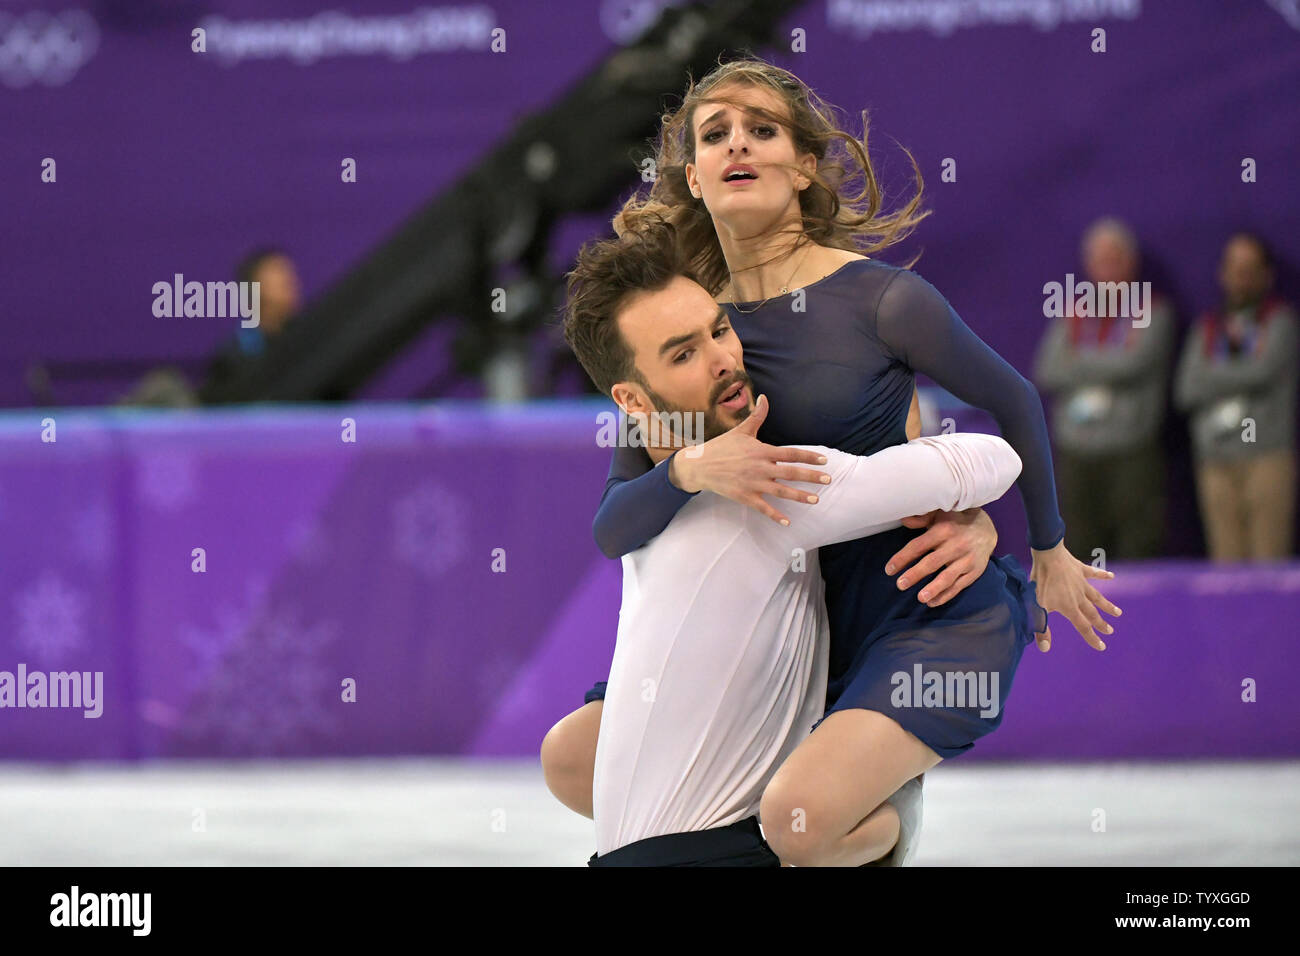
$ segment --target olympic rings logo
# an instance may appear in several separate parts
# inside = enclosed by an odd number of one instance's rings
[[[11,88],[23,88],[36,83],[51,86],[65,85],[95,53],[99,40],[99,29],[94,19],[86,11],[78,9],[52,15],[43,11],[33,11],[17,17],[0,11],[0,82]]]

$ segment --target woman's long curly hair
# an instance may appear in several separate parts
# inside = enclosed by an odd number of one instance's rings
[[[660,131],[655,144],[655,180],[647,195],[633,194],[612,222],[617,235],[636,229],[647,214],[664,217],[675,226],[692,272],[711,294],[717,296],[729,282],[729,272],[712,218],[702,199],[691,194],[685,171],[686,164],[695,162],[694,116],[702,102],[723,102],[786,129],[791,135],[797,156],[811,152],[817,159],[816,171],[810,174],[796,165],[779,164],[812,180],[799,194],[802,224],[786,230],[797,235],[786,256],[802,243],[797,234],[821,245],[867,254],[885,249],[905,239],[930,212],[921,208],[923,180],[915,159],[905,148],[915,175],[916,192],[903,207],[893,212],[884,212],[882,191],[867,150],[868,112],[862,111],[863,132],[860,140],[842,128],[831,106],[790,72],[756,58],[747,57],[721,64],[697,84],[692,78],[679,108],[662,114]],[[739,85],[770,89],[780,97],[789,112],[787,117],[733,101],[719,91]]]

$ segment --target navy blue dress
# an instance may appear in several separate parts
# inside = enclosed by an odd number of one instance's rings
[[[772,299],[750,313],[726,304],[756,395],[766,394],[771,408],[758,436],[768,444],[822,444],[864,456],[907,441],[905,428],[917,371],[927,375],[958,398],[990,413],[1024,465],[1018,484],[1026,506],[1031,548],[1047,550],[1064,538],[1064,525],[1058,510],[1046,424],[1037,390],[961,321],[943,296],[917,273],[861,258],[794,293]],[[884,570],[887,560],[922,530],[901,528],[819,549],[831,638],[827,712],[862,707],[887,714],[945,759],[968,750],[976,738],[997,728],[1022,651],[1047,621],[1032,584],[1013,555],[992,558],[982,576],[945,605],[930,609],[916,598],[933,574],[903,592]],[[676,488],[639,447],[617,447],[593,529],[598,545],[608,557],[618,557],[641,546],[664,529],[691,494]],[[586,695],[587,702],[604,696],[600,683]],[[802,290],[804,311],[793,311]]]

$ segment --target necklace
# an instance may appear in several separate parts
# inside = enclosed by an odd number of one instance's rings
[[[787,282],[778,292],[764,299],[751,309],[747,310],[739,308],[739,305],[734,302],[730,303],[742,314],[751,314],[756,311],[777,295],[783,295],[788,294],[789,290],[788,288],[799,268],[802,264],[803,259],[807,256],[809,249],[803,254]],[[734,281],[731,286],[734,290]],[[815,244],[810,242],[810,246]]]

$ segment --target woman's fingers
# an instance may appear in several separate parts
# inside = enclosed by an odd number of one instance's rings
[[[1103,570],[1081,562],[1085,577],[1094,578],[1113,579],[1115,576],[1114,572]]]
[[[1095,606],[1089,601],[1085,600],[1080,603],[1079,608],[1080,611],[1094,629],[1104,634],[1109,635],[1113,634],[1113,627],[1103,619]]]
[[[755,490],[760,494],[768,494],[789,500],[812,504],[818,500],[816,492],[809,492],[802,489],[788,486],[772,480]]]
[[[783,514],[766,502],[766,500],[760,495],[754,495],[743,503],[756,510],[780,524],[785,525],[789,525],[789,519]]]
[[[1073,613],[1065,614],[1067,618],[1087,643],[1095,649],[1101,651],[1105,651],[1105,645],[1089,624],[1086,617],[1077,607]]]
[[[1117,617],[1122,615],[1122,610],[1108,599],[1092,585],[1086,585],[1086,591],[1087,597],[1099,608],[1112,616]]]
[[[787,465],[777,465],[773,477],[787,481],[806,482],[814,484],[829,484],[831,477],[824,472]]]
[[[765,395],[759,395],[756,401],[754,409],[744,420],[732,428],[730,432],[756,436],[758,430],[765,419],[768,412],[768,404]]]
[[[823,465],[827,463],[827,459],[823,454],[806,449],[788,446],[776,446],[764,445],[763,449],[769,460],[776,462],[787,462]],[[819,480],[815,478],[811,480]]]

